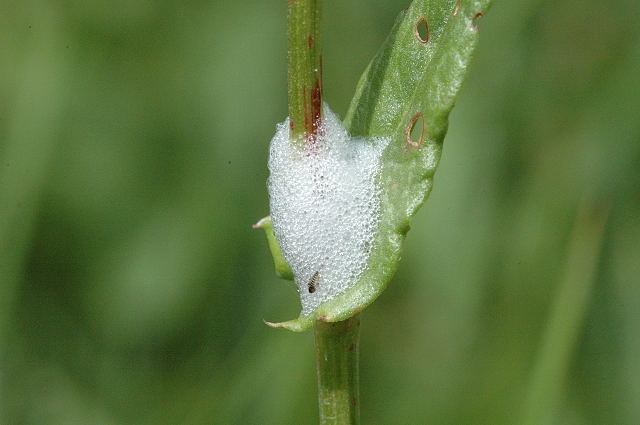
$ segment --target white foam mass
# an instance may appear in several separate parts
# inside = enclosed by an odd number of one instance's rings
[[[380,216],[380,188],[377,180],[381,169],[381,155],[389,140],[378,138],[373,139],[351,138],[339,119],[325,103],[323,107],[323,117],[315,142],[304,147],[294,146],[289,139],[289,119],[278,125],[270,146],[268,187],[270,198],[270,209],[274,231],[285,259],[292,269],[301,300],[303,314],[309,314],[322,303],[331,299],[353,286],[366,268]]]

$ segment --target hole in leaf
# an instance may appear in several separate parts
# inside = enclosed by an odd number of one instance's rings
[[[422,112],[419,112],[412,117],[407,126],[405,132],[407,144],[416,148],[420,147],[424,140],[425,130],[424,120]]]
[[[415,29],[415,36],[421,43],[426,44],[429,40],[430,35],[428,23],[426,19],[423,17],[416,22]]]

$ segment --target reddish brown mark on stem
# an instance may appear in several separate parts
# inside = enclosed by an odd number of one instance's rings
[[[307,98],[307,92],[306,87],[303,87],[303,100],[304,98],[303,106],[303,110],[305,122],[305,131],[308,132],[311,127],[310,119],[310,115],[309,104],[306,100]]]
[[[309,35],[307,39],[308,48],[311,49],[313,48],[314,44],[314,37],[311,35]]]
[[[321,111],[322,94],[322,90],[319,79],[316,79],[314,87],[312,90],[311,98],[312,118],[312,131],[314,135],[317,133],[318,128],[317,128],[320,121]]]
[[[316,137],[321,118],[322,106],[322,85],[321,81],[322,75],[322,56],[319,56],[319,67],[316,71],[317,73],[314,84],[309,93],[310,97],[309,102],[304,102],[304,113],[306,136],[307,143],[312,144],[315,142]],[[308,92],[305,86],[303,89],[303,95],[306,100],[307,98]]]

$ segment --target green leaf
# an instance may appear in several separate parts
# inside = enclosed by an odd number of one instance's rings
[[[384,152],[380,183],[382,189],[380,222],[366,270],[353,287],[332,299],[322,304],[312,313],[287,322],[269,325],[299,332],[310,328],[315,320],[332,322],[344,320],[361,311],[378,297],[385,288],[396,270],[401,257],[402,242],[410,227],[410,220],[430,193],[448,125],[448,115],[454,104],[478,40],[477,20],[487,11],[490,0],[468,1],[444,0],[415,0],[408,9],[401,13],[389,36],[362,76],[344,122],[353,137],[386,137],[392,140]]]
[[[259,228],[264,230],[273,259],[274,263],[275,272],[277,276],[283,279],[293,281],[293,273],[290,267],[286,262],[282,253],[278,242],[273,232],[272,222],[270,216],[266,216],[252,226],[254,229]]]

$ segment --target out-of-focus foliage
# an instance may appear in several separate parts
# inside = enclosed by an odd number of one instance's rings
[[[275,125],[286,116],[286,77],[285,4],[279,1],[5,0],[0,3],[0,424],[303,424],[317,421],[312,335],[268,330],[261,319],[283,320],[298,313],[297,295],[275,277],[263,236],[250,225],[268,212],[265,186],[267,147]],[[513,424],[521,421],[542,361],[564,364],[550,425],[640,424],[640,285],[640,120],[640,78],[640,7],[635,0],[566,0],[496,2],[489,14],[479,22],[482,42],[454,113],[430,201],[413,222],[399,272],[387,290],[364,314],[361,345],[362,417],[366,424]],[[407,1],[327,1],[324,10],[325,99],[344,115],[359,77]],[[553,302],[560,293],[567,304],[581,302],[560,290],[578,261],[569,261],[574,223],[584,199],[594,199],[610,211],[595,264],[583,264],[593,279],[582,316],[560,354],[548,349],[548,319],[558,314]]]

